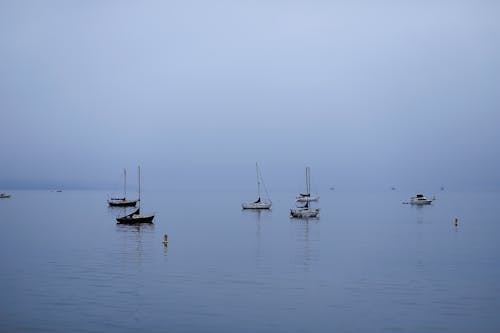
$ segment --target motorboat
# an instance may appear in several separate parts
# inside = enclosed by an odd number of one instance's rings
[[[433,199],[430,199],[426,197],[422,194],[416,194],[414,197],[410,198],[409,204],[419,205],[427,205],[432,203]]]

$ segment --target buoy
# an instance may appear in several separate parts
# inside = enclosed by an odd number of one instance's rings
[[[164,236],[163,244],[166,245],[168,244],[168,236],[166,233]]]
[[[459,226],[458,225],[458,218],[455,218],[454,223],[455,227]]]

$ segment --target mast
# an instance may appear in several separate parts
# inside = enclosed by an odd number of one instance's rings
[[[261,196],[260,193],[260,180],[259,173],[258,164],[256,161],[256,174],[257,178],[258,192],[258,198],[259,200]]]
[[[124,167],[124,199],[126,199],[126,170]]]
[[[310,193],[310,171],[309,167],[306,167],[306,193],[309,197]]]
[[[139,209],[140,207],[140,202],[141,188],[140,184],[141,186],[140,179],[140,166],[138,166],[138,193]]]
[[[311,192],[311,188],[310,175],[310,169],[308,166],[308,193],[310,196]]]

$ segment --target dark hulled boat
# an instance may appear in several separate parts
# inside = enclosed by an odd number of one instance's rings
[[[118,224],[132,224],[149,223],[153,223],[153,220],[155,215],[141,215],[140,212],[140,193],[141,195],[140,186],[140,167],[138,167],[138,200],[135,202],[139,202],[139,206],[136,211],[130,214],[120,217],[116,218]]]
[[[138,201],[139,200],[127,200],[126,197],[126,169],[124,169],[124,196],[121,198],[112,198],[108,200],[108,205],[111,207],[135,207]]]
[[[140,214],[140,208],[139,208],[134,212],[132,213],[122,217],[116,218],[118,224],[129,224],[148,223],[153,223],[154,215],[144,216]]]
[[[108,200],[108,205],[111,207],[135,207],[138,201],[139,200],[132,200],[134,201],[127,200],[124,198],[115,199],[117,198],[110,198],[112,199]]]

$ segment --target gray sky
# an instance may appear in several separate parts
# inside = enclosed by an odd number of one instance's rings
[[[1,1],[0,6],[0,188],[13,187],[70,186],[120,188],[122,168],[127,167],[133,185],[136,165],[141,163],[145,188],[253,188],[255,161],[259,161],[269,190],[301,187],[305,165],[311,166],[313,181],[321,191],[333,185],[339,188],[387,188],[393,185],[421,191],[441,187],[500,189],[500,3],[496,1],[272,1],[124,1]]]

